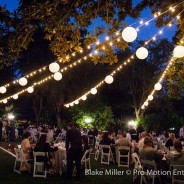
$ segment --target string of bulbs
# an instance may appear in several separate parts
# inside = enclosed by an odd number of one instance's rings
[[[47,81],[53,77],[56,80],[61,80],[62,76],[63,75],[59,72],[57,72],[60,68],[57,63],[51,63],[49,66],[50,71],[55,74],[53,75],[51,75],[45,78],[38,82],[36,82],[31,86],[26,89],[22,90],[19,92],[0,101],[0,102],[7,103],[7,100],[11,98],[17,99],[19,94],[21,94],[27,91],[30,93],[31,93],[35,90],[34,89],[33,87],[38,85],[42,84],[42,83]],[[77,64],[75,63],[80,63],[81,60],[79,60],[72,64],[71,64],[67,67],[64,67],[61,71],[62,72],[68,69],[69,66],[71,68]],[[117,71],[121,69],[122,69],[122,65],[125,65],[130,62],[131,59],[133,59],[133,55],[126,61],[128,62],[126,62],[117,68]],[[110,81],[111,80],[113,79],[111,77],[115,74],[116,70],[111,73],[111,76],[108,77]],[[104,82],[102,81],[95,87],[100,87]],[[94,54],[98,54],[98,50],[96,50],[95,49]],[[100,44],[99,39],[96,43],[96,45],[98,45]],[[88,59],[87,58],[87,56],[83,56],[84,60]],[[117,31],[116,34],[117,37],[119,34],[119,31]],[[108,37],[107,35],[106,40],[109,40],[109,36]],[[112,42],[109,42],[110,46],[112,46]],[[131,42],[130,40],[126,40],[125,38],[125,41]],[[91,58],[92,54],[92,53],[90,53],[89,55]],[[116,39],[119,41],[120,41],[119,37]],[[58,68],[57,71],[55,71],[55,68]],[[3,87],[0,87],[0,91],[1,89]],[[27,82],[25,81],[23,80],[23,82]],[[132,29],[131,27],[128,28]],[[143,25],[142,23],[141,27]],[[147,43],[148,44],[149,40]],[[43,69],[45,70],[44,67]],[[152,20],[154,20],[153,18]],[[145,25],[147,25],[146,23]],[[53,71],[52,69],[53,67]],[[89,47],[88,48],[89,50]]]

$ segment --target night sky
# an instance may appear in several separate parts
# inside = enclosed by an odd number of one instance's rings
[[[138,32],[138,37],[137,39],[141,40],[145,40],[149,39],[160,30],[155,26],[155,24],[153,20],[148,26],[145,26],[141,27],[139,34]],[[151,12],[149,8],[147,8],[141,13],[141,17],[138,19],[134,19],[127,17],[125,21],[126,21],[126,23],[130,25],[136,22],[138,22],[142,19],[145,19],[147,17],[146,21],[152,18]],[[0,0],[0,5],[2,5],[6,4],[9,11],[12,11],[17,8],[19,0]],[[176,30],[176,26],[172,26],[172,28],[166,28],[164,32],[160,37],[161,38],[167,38],[171,41],[173,36],[175,35]],[[96,25],[95,21],[94,23],[91,27],[90,25],[89,31],[92,30],[94,30],[94,25]],[[140,24],[136,24],[133,26],[137,26]]]

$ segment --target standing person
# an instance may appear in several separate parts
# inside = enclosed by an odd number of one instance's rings
[[[2,141],[2,132],[3,124],[1,120],[0,121],[0,141]]]
[[[184,138],[184,124],[180,129],[179,133],[179,137],[182,138]]]
[[[67,125],[68,132],[67,130],[66,137],[66,142],[67,160],[67,177],[69,180],[72,176],[73,170],[73,161],[75,161],[76,169],[76,178],[80,179],[80,169],[81,163],[82,145],[82,140],[80,131],[75,128],[72,122]]]
[[[14,142],[15,140],[15,128],[14,121],[11,121],[10,124],[10,141]]]

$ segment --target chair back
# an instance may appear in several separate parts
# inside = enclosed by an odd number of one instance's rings
[[[86,150],[81,160],[81,162],[82,162],[90,158],[90,155],[92,151],[92,149],[88,149],[90,150]]]
[[[156,171],[157,169],[157,168],[156,164],[154,160],[147,160],[141,159],[141,164],[143,167],[144,168],[152,169]]]
[[[110,154],[111,153],[111,149],[110,145],[100,145],[101,152],[104,154],[105,153],[106,154]]]
[[[137,154],[138,153],[134,153],[130,154],[132,155],[133,162],[135,163],[135,169],[141,169],[142,167],[140,160]]]

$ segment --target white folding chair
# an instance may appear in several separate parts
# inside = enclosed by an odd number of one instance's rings
[[[25,164],[25,167],[29,170],[27,171],[31,172],[31,170],[29,162],[33,161],[31,160],[33,159],[26,159],[23,151],[21,148],[14,148],[16,156],[15,161],[14,168],[14,172],[16,172],[20,174],[21,174],[21,169]]]
[[[162,183],[161,179],[159,175],[155,175],[154,173],[157,173],[158,170],[156,164],[154,160],[153,161],[147,160],[145,160],[141,159],[141,164],[143,168],[143,170],[148,170],[146,171],[151,170],[153,171],[153,174],[146,172],[144,172],[144,175],[147,180],[150,179],[152,179],[152,184],[156,183],[155,182],[155,178],[157,177],[159,181],[160,184],[162,184]],[[145,182],[148,183],[148,182],[149,181]]]
[[[181,174],[179,173],[183,173],[184,169],[184,165],[172,165],[172,172],[173,170],[172,175],[172,184],[179,183],[184,183],[184,176]]]
[[[88,149],[90,150],[86,150],[81,160],[81,164],[84,164],[85,165],[85,169],[91,169],[90,155],[92,151],[92,149]]]
[[[112,162],[115,163],[113,156],[113,155],[110,145],[103,145],[99,146],[101,147],[101,164],[108,164],[109,166],[110,161],[114,161]]]
[[[138,153],[132,153],[131,155],[134,163],[133,178],[133,183],[138,176],[137,172],[138,173],[139,172],[144,173],[140,160],[137,154]],[[140,184],[142,184],[142,182],[143,180],[145,184],[147,182],[145,176],[141,174],[141,179]]]
[[[118,167],[122,166],[123,167],[128,167],[129,169],[130,154],[130,147],[126,146],[118,146],[118,156],[117,154],[118,158]]]
[[[33,152],[34,163],[33,176],[34,177],[42,177],[46,178],[47,174],[46,163],[46,161],[48,157],[48,153],[44,152]],[[43,160],[44,161],[39,161],[39,158],[42,160],[41,158],[43,158]]]
[[[101,147],[100,144],[96,142],[95,145],[95,160],[97,161],[99,157],[101,151]]]

